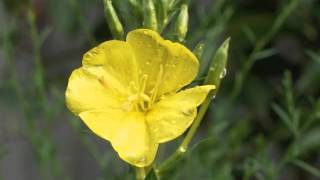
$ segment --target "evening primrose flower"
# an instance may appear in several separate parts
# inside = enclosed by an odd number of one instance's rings
[[[128,33],[126,41],[113,40],[104,42],[86,53],[83,58],[82,66],[72,72],[65,95],[68,108],[75,114],[79,116],[90,129],[100,137],[109,141],[122,159],[134,166],[143,167],[150,165],[154,160],[159,144],[172,140],[184,133],[196,117],[198,107],[205,99],[210,90],[214,89],[214,85],[198,86],[183,90],[182,88],[192,82],[198,72],[199,61],[188,49],[181,44],[162,39],[158,33],[148,29],[138,29]]]

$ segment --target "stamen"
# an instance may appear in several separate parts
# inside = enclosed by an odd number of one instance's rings
[[[138,81],[138,88],[137,85],[133,80],[129,84],[130,94],[132,95],[129,95],[127,100],[128,102],[127,106],[135,108],[136,111],[141,111],[145,112],[147,110],[151,107],[152,103],[156,99],[158,90],[163,74],[163,65],[160,65],[160,69],[155,86],[151,93],[151,97],[147,94],[145,92],[147,84],[148,75],[145,74],[141,75]],[[131,109],[127,107],[126,107],[125,109]]]
[[[133,102],[137,100],[139,99],[137,98],[139,98],[137,94],[133,94],[135,95],[132,95],[128,97],[128,101]]]
[[[136,94],[138,92],[138,88],[135,83],[136,82],[130,81],[129,86],[130,91],[132,94]]]
[[[140,94],[140,96],[144,101],[149,102],[151,101],[150,97],[144,93]]]
[[[140,91],[138,92],[143,93],[144,93],[146,86],[148,75],[144,74],[141,79],[141,80],[140,84],[141,82]]]

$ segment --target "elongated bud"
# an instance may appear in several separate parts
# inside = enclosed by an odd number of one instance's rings
[[[104,0],[104,10],[106,19],[111,32],[114,38],[119,39],[124,39],[124,32],[123,27],[116,12],[115,11],[114,6],[113,8],[112,1],[110,0]]]
[[[177,34],[178,39],[180,42],[184,41],[185,38],[188,30],[188,17],[189,19],[188,10],[188,6],[187,4],[183,4],[181,7],[180,11],[176,24],[176,28],[175,30]]]
[[[146,28],[151,29],[155,31],[159,30],[158,29],[157,19],[156,14],[156,10],[154,5],[153,0],[143,0],[143,26]]]
[[[159,9],[158,19],[159,21],[158,23],[160,27],[159,26],[160,31],[162,31],[166,25],[168,21],[168,0],[157,0],[158,5]]]
[[[225,40],[225,41],[218,49],[211,63],[208,73],[204,82],[204,84],[212,84],[216,86],[216,89],[212,91],[212,92],[211,96],[215,96],[216,93],[219,88],[221,81],[224,77],[226,74],[226,68],[228,56],[228,53],[230,38],[229,38]]]

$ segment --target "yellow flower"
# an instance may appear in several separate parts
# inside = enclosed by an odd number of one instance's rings
[[[199,66],[197,58],[186,48],[181,44],[162,39],[158,33],[148,29],[139,29],[129,32],[126,41],[111,40],[103,43],[86,53],[83,58],[82,67],[74,70],[69,80],[66,92],[66,100],[68,108],[82,119],[91,130],[100,137],[109,141],[122,159],[132,165],[139,167],[149,166],[153,161],[159,144],[169,141],[181,135],[192,123],[197,113],[197,108],[204,100],[210,90],[214,89],[214,85],[199,86],[184,90],[179,90],[190,83],[197,75]]]

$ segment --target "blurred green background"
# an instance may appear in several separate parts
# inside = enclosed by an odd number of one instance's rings
[[[189,7],[189,29],[185,44],[192,50],[200,43],[204,44],[200,73],[195,83],[201,83],[216,50],[226,37],[231,37],[227,74],[224,78],[218,95],[214,99],[186,157],[166,179],[215,180],[250,179],[267,180],[271,179],[288,180],[313,180],[320,179],[320,0],[192,0]],[[77,117],[73,116],[66,108],[64,102],[64,93],[68,78],[72,70],[80,66],[83,54],[92,47],[101,42],[112,39],[104,17],[102,0],[37,0],[31,1],[9,0],[0,0],[0,178],[4,180],[73,179],[81,180],[96,179],[116,180],[133,179],[134,171],[128,165],[121,161],[108,143],[92,134]],[[141,22],[134,15],[135,11],[126,0],[116,0],[114,5],[127,32],[141,26]],[[157,162],[160,162],[175,150],[182,138],[162,145],[158,153]],[[175,34],[171,25],[162,33],[165,38],[174,39]],[[172,11],[172,22],[176,20],[177,13]]]

